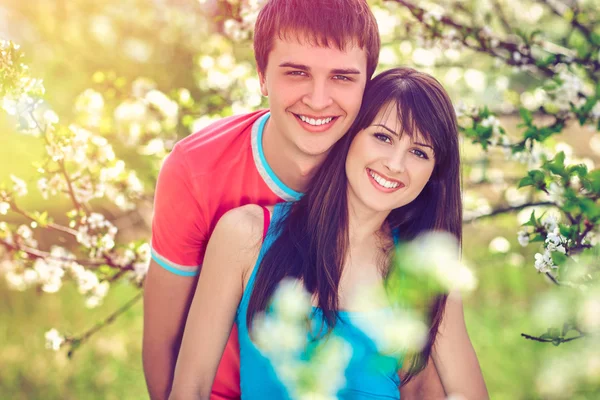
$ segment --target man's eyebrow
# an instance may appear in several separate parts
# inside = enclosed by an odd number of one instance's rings
[[[306,66],[307,65],[298,64],[290,62],[286,62],[279,64],[279,67],[287,67],[301,70],[306,71],[310,71],[310,67]]]
[[[359,75],[361,74],[360,70],[353,68],[345,68],[343,69],[334,69],[331,71],[333,74],[350,75]]]
[[[381,127],[385,129],[394,135],[398,137],[400,137],[399,134],[388,127],[382,124],[374,124],[371,126],[377,126]],[[418,142],[414,142],[415,145],[417,145],[431,148],[433,151],[433,146],[425,143]]]
[[[351,75],[357,75],[361,74],[361,71],[355,68],[336,68],[330,71],[332,74]],[[296,69],[308,72],[312,69],[306,65],[289,62],[284,62],[280,64],[279,63],[279,67]]]

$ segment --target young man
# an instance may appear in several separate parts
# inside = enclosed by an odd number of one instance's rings
[[[346,133],[359,111],[364,88],[376,68],[380,45],[376,21],[365,0],[269,0],[260,12],[255,28],[254,48],[262,94],[269,97],[270,109],[223,119],[179,142],[164,163],[157,183],[152,233],[152,260],[145,283],[143,357],[144,369],[151,399],[166,399],[169,393],[181,338],[208,239],[218,219],[228,210],[249,203],[264,205],[296,200],[335,142]],[[213,399],[240,398],[237,328],[233,328],[211,391]]]

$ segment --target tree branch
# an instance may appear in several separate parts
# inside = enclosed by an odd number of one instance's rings
[[[586,39],[589,43],[593,44],[592,35],[592,30],[586,26],[580,23],[577,18],[579,14],[579,10],[575,9],[572,11],[574,12],[570,22],[572,26],[584,35]],[[552,13],[564,19],[564,12],[556,7],[551,1],[545,0],[537,0],[542,4],[546,6]]]
[[[556,206],[556,204],[552,202],[536,202],[532,203],[527,203],[517,206],[512,206],[495,209],[491,213],[463,220],[463,222],[471,222],[496,216],[501,214],[505,214],[520,211],[528,207],[541,206]]]
[[[65,338],[65,343],[69,343],[71,347],[67,354],[70,359],[76,350],[80,345],[85,343],[90,337],[108,325],[112,324],[117,318],[135,305],[143,296],[143,290],[140,290],[140,292],[130,300],[111,314],[104,320],[99,322],[93,327],[79,336],[77,337],[70,337]]]

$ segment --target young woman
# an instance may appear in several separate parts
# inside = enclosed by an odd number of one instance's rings
[[[237,323],[240,346],[242,398],[270,399],[289,398],[289,394],[277,378],[270,363],[255,346],[249,333],[253,318],[266,310],[277,285],[286,277],[298,278],[312,296],[314,308],[311,318],[321,320],[328,330],[348,340],[363,356],[351,357],[345,376],[360,376],[360,379],[347,379],[347,387],[338,393],[339,398],[399,398],[398,364],[368,369],[369,360],[376,356],[366,337],[361,338],[346,315],[353,313],[349,299],[361,286],[382,283],[388,272],[395,240],[409,240],[427,230],[447,231],[461,240],[460,167],[456,117],[447,93],[433,77],[407,68],[396,68],[380,74],[367,87],[360,113],[349,133],[335,145],[312,180],[304,196],[298,202],[280,204],[268,210],[256,205],[244,206],[229,212],[219,221],[209,242],[202,271],[189,315],[176,368],[171,399],[208,399],[220,358],[233,324]],[[476,356],[467,334],[459,294],[434,298],[430,312],[430,329],[427,343],[419,356],[426,361],[431,354],[446,392],[478,400],[488,396]],[[404,382],[417,372],[422,363],[415,363],[403,378]],[[325,340],[322,335],[314,340]]]

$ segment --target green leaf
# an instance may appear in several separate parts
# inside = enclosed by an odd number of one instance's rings
[[[565,264],[568,260],[568,256],[558,251],[556,251],[551,253],[551,257],[553,261],[554,264],[559,267]]]
[[[519,112],[526,125],[527,126],[531,126],[533,119],[532,113],[528,109],[521,107],[520,109],[519,107]]]
[[[545,163],[544,167],[551,172],[556,175],[564,175],[565,171],[565,164],[564,166],[565,158],[565,153],[562,151],[556,155],[554,159],[546,163]]]
[[[530,242],[543,242],[545,241],[545,237],[539,234],[536,234],[531,240],[530,238]]]
[[[528,176],[521,179],[518,184],[518,188],[520,188],[533,185],[534,182],[533,181],[532,177]]]
[[[596,194],[600,194],[600,169],[591,172],[586,176],[589,180],[591,185],[592,191]]]
[[[529,218],[528,222],[525,223],[521,226],[530,226],[534,227],[537,225],[537,221],[535,217],[535,211],[532,211]]]

